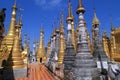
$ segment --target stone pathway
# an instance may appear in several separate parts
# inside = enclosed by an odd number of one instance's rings
[[[54,80],[54,79],[47,70],[47,69],[44,65],[37,63],[32,63],[28,65],[28,77],[24,78],[14,79],[15,80]],[[11,79],[10,78],[10,80],[11,80]]]

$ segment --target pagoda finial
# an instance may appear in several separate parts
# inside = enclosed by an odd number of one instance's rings
[[[82,0],[78,0],[78,7],[76,13],[79,14],[80,12],[84,13],[85,11],[85,9],[82,4]]]
[[[68,16],[66,22],[67,20],[67,24],[69,21],[73,21],[73,16],[71,6],[71,0],[69,0],[68,5]]]
[[[64,11],[62,9],[60,17],[60,26],[63,26],[64,24]]]
[[[13,8],[16,9],[17,9],[17,5],[16,7],[17,2],[18,1],[14,0],[14,3]]]
[[[92,23],[93,27],[95,25],[99,25],[100,23],[98,17],[97,19],[96,10],[94,7],[94,17]]]
[[[79,7],[82,7],[82,0],[79,0]]]
[[[22,26],[23,25],[22,22],[22,15],[20,13],[18,16],[18,25]]]
[[[41,24],[41,28],[40,32],[43,33],[44,33],[43,24]]]
[[[17,1],[15,0],[14,1],[14,5],[16,5]]]
[[[22,15],[23,14],[19,13],[25,9],[19,8],[18,9],[18,14],[19,12],[18,17],[18,21],[19,25],[23,26],[21,25],[23,25],[22,22]]]
[[[110,20],[111,27],[111,31],[114,31],[115,30],[112,20],[112,16]]]
[[[68,16],[71,17],[71,0],[69,0],[68,7]]]
[[[21,28],[23,24],[22,25],[21,14],[19,14],[18,17],[18,21],[16,25],[15,24],[16,28],[16,32],[18,29],[19,33],[20,41],[22,41],[21,34]]]
[[[53,29],[52,37],[55,36],[56,36],[57,25],[55,20],[54,22],[54,26],[53,24],[54,31]]]
[[[60,18],[60,32],[64,34],[64,14],[63,10],[62,10]]]
[[[71,14],[73,21],[74,19],[74,17],[72,9],[72,4],[71,7]]]

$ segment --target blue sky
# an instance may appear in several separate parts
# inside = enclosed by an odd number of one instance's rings
[[[38,40],[39,40],[40,34],[40,32],[41,25],[42,23],[45,31],[45,46],[46,46],[48,41],[50,40],[50,36],[53,31],[54,27],[53,26],[54,22],[57,22],[58,27],[59,25],[58,21],[59,22],[60,13],[63,9],[64,11],[64,17],[65,27],[67,27],[66,23],[67,11],[68,4],[68,0],[17,0],[17,6],[20,8],[25,9],[19,13],[23,14],[22,15],[22,19],[23,25],[22,30],[22,34],[23,36],[26,32],[30,38],[30,43],[32,47],[32,44],[35,39]],[[93,7],[95,6],[98,18],[99,18],[100,22],[100,26],[101,32],[103,29],[107,31],[107,34],[110,34],[110,20],[111,16],[112,18],[113,23],[116,28],[119,27],[120,23],[120,0],[83,0],[83,4],[86,10],[85,15],[85,19],[87,23],[88,32],[91,32],[92,25],[93,13]],[[0,8],[4,8],[3,7],[7,8],[6,15],[5,26],[7,32],[9,27],[11,15],[11,7],[13,6],[14,0],[0,0]],[[78,5],[78,0],[71,0],[72,2],[73,13],[75,17],[75,23],[76,27],[78,23],[78,15],[76,13],[76,9]]]

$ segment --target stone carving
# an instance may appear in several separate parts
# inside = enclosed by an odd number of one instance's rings
[[[108,71],[108,75],[110,76],[111,80],[120,80],[120,64],[118,63],[113,63],[113,62],[109,64]]]

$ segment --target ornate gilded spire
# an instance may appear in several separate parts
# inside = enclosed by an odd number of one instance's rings
[[[22,15],[20,13],[18,16],[18,23],[21,27],[23,25],[22,20]]]
[[[69,0],[68,5],[68,16],[66,20],[68,24],[68,21],[73,21],[73,17],[74,18],[72,14],[71,4],[71,0]]]
[[[17,8],[16,4],[16,0],[15,1],[15,2],[12,8],[12,15],[9,29],[8,33],[6,37],[6,43],[9,49],[10,51],[13,45],[14,38],[15,34],[15,30],[16,20],[16,12]]]
[[[54,30],[52,36],[55,37],[56,35],[56,29],[58,28],[54,27]]]
[[[16,3],[18,3],[16,2],[18,1],[14,0],[14,3],[13,8],[16,8],[17,9]]]
[[[79,5],[78,6],[76,13],[79,14],[80,12],[84,13],[85,11],[85,9],[82,4],[82,0],[78,0]]]
[[[68,7],[68,16],[71,17],[71,0],[69,0]]]
[[[44,35],[44,31],[43,26],[41,23],[41,28],[40,33],[43,33]]]
[[[51,36],[51,37],[55,37],[56,36],[56,32],[57,28],[56,21],[54,21],[53,29],[54,28],[52,35]]]
[[[23,24],[22,25],[21,15],[19,13],[18,17],[18,21],[16,25],[16,29],[20,30],[19,31],[20,42],[22,40],[21,35],[21,28]]]
[[[98,19],[96,14],[96,10],[94,8],[94,17],[92,23],[93,27],[95,25],[99,25],[100,24],[99,19]]]
[[[15,2],[12,8],[13,9],[12,14],[10,25],[9,32],[8,30],[8,35],[12,35],[10,36],[14,35],[14,31],[16,20],[16,12],[17,8],[16,4],[16,0],[15,1]]]
[[[63,12],[61,15],[61,19],[60,32],[60,46],[58,58],[58,65],[61,65],[63,63],[64,55],[64,48],[65,50],[64,46],[65,42],[64,44],[64,26],[63,22],[64,24]]]
[[[13,69],[18,69],[26,67],[24,65],[23,59],[21,54],[20,43],[19,32],[20,31],[16,30],[16,35],[15,35],[13,48],[8,58],[8,60],[7,67]]]
[[[64,12],[62,10],[60,18],[60,28],[63,30],[60,30],[64,32]]]
[[[45,52],[44,45],[44,32],[43,27],[40,31],[40,40],[37,52],[37,60],[39,63],[42,59],[42,63],[44,63]]]
[[[115,28],[112,21],[112,17],[110,21],[111,27],[111,31],[115,31]]]

